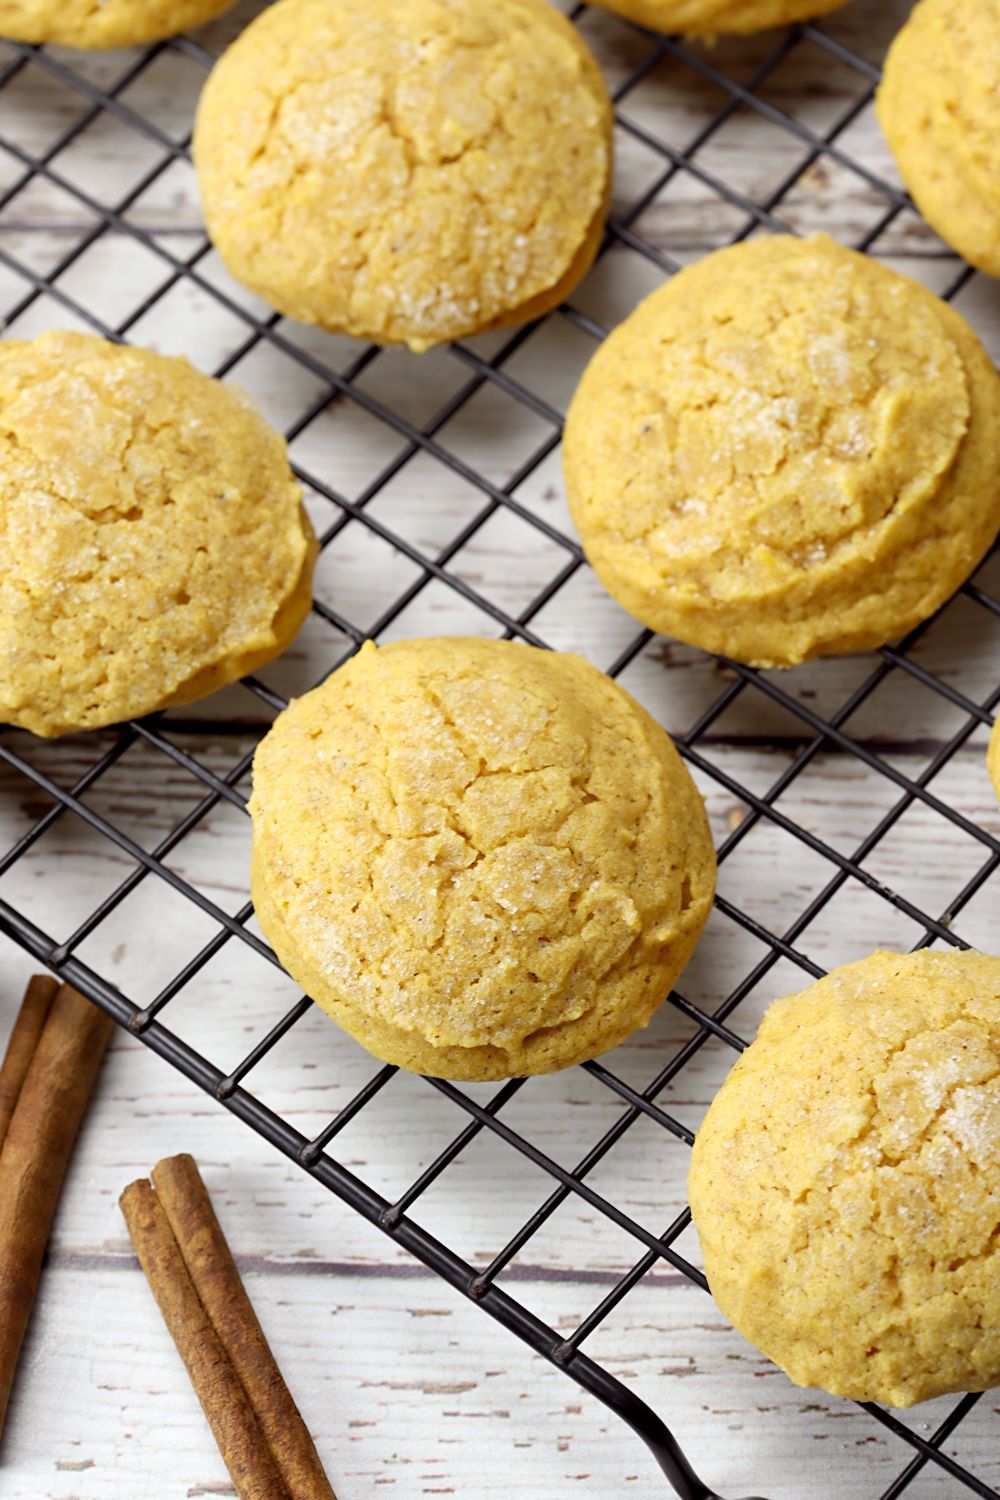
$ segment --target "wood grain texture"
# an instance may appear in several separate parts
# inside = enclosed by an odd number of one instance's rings
[[[5,1436],[0,1491],[6,1500],[154,1500],[231,1494],[224,1468],[131,1252],[115,1203],[123,1186],[161,1156],[187,1149],[199,1160],[261,1321],[342,1500],[375,1494],[621,1498],[665,1493],[639,1442],[608,1414],[126,1035],[117,1032],[67,1180]],[[761,973],[730,1019],[749,1038],[768,1000],[806,983],[808,970],[921,939],[921,912],[977,945],[996,948],[998,880],[993,875],[956,915],[950,900],[990,858],[1000,816],[984,767],[987,727],[980,722],[927,788],[963,815],[957,827],[890,777],[926,778],[941,747],[971,723],[960,701],[985,702],[1000,681],[1000,619],[960,597],[924,635],[912,658],[943,690],[894,670],[842,727],[877,759],[870,766],[829,744],[816,754],[804,713],[831,714],[880,665],[876,655],[764,675],[786,698],[742,690],[695,747],[717,843],[737,839],[720,872],[720,893],[747,921],[717,911],[681,986],[690,1001],[712,1010],[767,954],[759,930],[780,935],[834,881],[832,900],[793,939],[794,954]],[[705,1295],[665,1268],[644,1279],[585,1347],[663,1414],[721,1494],[873,1500],[907,1460],[904,1448],[851,1405],[795,1389],[728,1327]],[[146,240],[105,229],[59,278],[58,287],[99,322],[211,371],[243,349],[248,326],[173,266],[203,245],[193,171],[123,118],[98,117],[7,203],[1,224],[5,252],[44,274],[102,221],[66,184],[84,184],[96,205],[122,205]],[[809,142],[747,108],[712,72],[743,84],[774,50],[773,34],[700,51],[701,72],[667,52],[621,100],[614,215],[624,225],[638,197],[660,184],[631,226],[670,263],[689,261],[754,223],[715,183],[766,203],[809,157]],[[317,573],[318,596],[365,631],[413,584],[413,600],[382,638],[444,632],[497,633],[495,620],[355,519],[328,546]],[[640,1254],[636,1242],[581,1200],[569,1198],[510,1266],[499,1283],[559,1329],[570,1332]],[[486,1263],[551,1190],[552,1180],[494,1137],[479,1135],[414,1207],[414,1217],[475,1263]],[[164,1021],[223,1068],[233,1068],[299,996],[292,983],[234,937],[164,1012]],[[79,947],[79,955],[143,1004],[215,933],[213,921],[149,875]],[[60,940],[135,869],[131,856],[64,814],[0,880],[0,895]],[[336,1141],[337,1157],[390,1199],[406,1188],[465,1122],[421,1080],[397,1076]],[[248,1087],[308,1136],[320,1130],[377,1070],[371,1058],[312,1011],[248,1077]],[[861,102],[837,144],[881,179],[897,182],[858,73],[802,40],[760,82],[760,97],[813,134],[830,132]],[[572,558],[560,542],[500,509],[450,559],[455,578],[516,616]],[[432,559],[490,502],[486,490],[419,452],[369,501],[371,518]],[[164,754],[138,743],[84,796],[89,806],[151,851],[204,792]],[[407,450],[406,440],[341,396],[294,438],[291,452],[305,471],[355,501]],[[438,444],[494,485],[507,486],[553,429],[540,412],[487,384],[435,433]],[[661,1231],[683,1205],[687,1150],[648,1121],[631,1128],[587,1180],[650,1230]],[[564,1167],[581,1159],[625,1107],[584,1071],[531,1082],[503,1115]],[[774,207],[780,222],[856,240],[878,226],[890,203],[872,179],[820,154]],[[674,734],[685,734],[733,677],[694,650],[656,639],[631,662],[621,679]],[[247,900],[248,819],[222,801],[165,857],[168,866],[229,914]],[[635,626],[581,567],[531,622],[542,638],[608,667],[635,637]],[[419,358],[388,350],[365,370],[358,387],[420,427],[475,374],[467,361],[442,349]],[[85,97],[32,63],[0,91],[0,133],[37,158],[89,107]],[[173,717],[175,740],[218,776],[238,765],[267,721],[260,700],[238,687]],[[560,413],[594,345],[587,333],[555,314],[507,362],[508,373]],[[168,47],[120,93],[120,103],[181,144],[204,74],[195,59]],[[277,425],[290,425],[325,392],[322,379],[260,339],[229,370]],[[572,299],[582,313],[608,327],[663,277],[661,266],[621,244],[605,255]],[[911,211],[898,213],[872,249],[940,291],[959,265]],[[680,1011],[669,1007],[608,1061],[626,1082],[643,1088],[695,1033]],[[286,657],[260,675],[285,697],[304,690],[351,646],[346,636],[314,617]],[[824,32],[877,63],[909,4],[858,0],[822,22]],[[694,1129],[733,1055],[709,1041],[659,1097],[663,1108]],[[16,733],[4,741],[35,770],[71,786],[114,739],[104,734],[47,745]],[[649,41],[611,15],[590,8],[580,22],[615,88],[649,56]],[[12,337],[88,323],[48,294],[22,307],[30,282],[0,264],[0,300]],[[986,1397],[947,1448],[989,1482],[1000,1485],[996,1396]],[[572,542],[556,451],[513,487],[516,502]],[[0,766],[0,849],[32,829],[52,804],[37,784]],[[993,354],[1000,357],[1000,285],[976,275],[957,298]],[[281,337],[343,371],[360,346],[283,321]],[[34,963],[3,942],[0,1040]],[[134,56],[53,54],[102,88],[115,87]],[[722,106],[729,115],[680,171],[648,143],[649,132],[684,152]],[[810,838],[754,816],[751,802],[802,763],[774,806]],[[243,308],[261,310],[207,252],[196,272]],[[245,3],[200,35],[216,51],[261,7]],[[899,813],[863,859],[870,885],[839,870],[884,816]],[[928,1468],[909,1491],[920,1500],[958,1500],[955,1482]],[[950,1407],[944,1400],[906,1416],[924,1437]],[[0,153],[0,189],[22,181],[23,164]],[[307,502],[321,529],[339,513],[317,492]],[[200,733],[206,715],[233,720],[233,734]],[[485,358],[501,344],[496,335],[468,346]],[[690,1231],[677,1247],[698,1261]],[[996,590],[1000,564],[980,576]]]

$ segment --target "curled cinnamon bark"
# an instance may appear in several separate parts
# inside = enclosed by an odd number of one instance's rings
[[[0,1149],[4,1140],[26,1076],[59,986],[55,979],[46,975],[35,975],[30,979],[11,1033],[0,1070]]]
[[[127,1186],[119,1200],[135,1249],[169,1331],[188,1372],[240,1500],[294,1500],[282,1480],[245,1391],[221,1343],[196,1290],[165,1213],[150,1183],[143,1178]]]
[[[33,1305],[49,1233],[69,1159],[113,1026],[112,1020],[69,986],[62,986],[51,1002],[51,1008],[39,1029],[39,1013],[44,1007],[44,997],[31,1003],[30,1017],[17,1023],[13,1062],[5,1080],[9,1085],[21,1072],[21,1081],[0,1154],[0,1427],[2,1431],[19,1353]],[[38,1037],[26,1068],[22,1063],[30,1035]]]
[[[186,1153],[161,1160],[152,1170],[152,1180],[199,1297],[247,1394],[282,1478],[293,1500],[336,1500],[310,1435],[284,1381],[248,1297],[194,1159]]]
[[[152,1183],[142,1179],[128,1186],[119,1200],[139,1259],[210,1424],[240,1500],[336,1500],[304,1422],[284,1382],[250,1302],[194,1160],[185,1153],[161,1161],[153,1168]]]

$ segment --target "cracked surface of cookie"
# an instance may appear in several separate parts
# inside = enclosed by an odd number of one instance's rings
[[[0,36],[31,43],[53,43],[87,49],[109,49],[154,41],[203,24],[229,9],[235,0],[0,0]]]
[[[254,21],[215,65],[200,101],[193,144],[203,207],[211,238],[232,274],[290,317],[381,343],[408,343],[414,350],[539,315],[564,297],[588,270],[602,231],[610,185],[611,107],[599,68],[573,26],[543,0],[280,0]]]
[[[846,4],[848,0],[594,0],[602,7],[656,30],[707,39],[724,34],[749,34],[828,13]]]
[[[975,953],[923,951],[905,955],[877,952],[770,1006],[755,1040],[734,1066],[698,1130],[690,1167],[689,1196],[712,1294],[735,1327],[801,1385],[817,1385],[834,1394],[903,1407],[947,1392],[988,1389],[1000,1376],[1000,959]]]
[[[585,372],[568,414],[563,453],[568,500],[589,559],[610,592],[644,624],[683,640],[757,665],[790,665],[815,656],[865,649],[901,635],[943,603],[986,552],[1000,525],[1000,378],[963,318],[924,287],[820,235],[805,240],[776,236],[715,252],[660,287],[603,343]]]
[[[0,343],[0,544],[5,562],[0,577],[0,719],[48,736],[105,725],[203,696],[281,653],[308,613],[315,542],[281,440],[240,392],[196,371],[185,361],[71,332],[51,332],[29,342]]]
[[[1000,11],[993,0],[920,0],[890,47],[877,100],[878,117],[900,172],[921,213],[941,237],[972,264],[993,275],[1000,276]]]
[[[395,643],[379,649],[369,643],[322,686],[291,704],[259,746],[254,761],[252,891],[259,924],[293,977],[351,1034],[378,1057],[416,1071],[457,1078],[488,1079],[551,1071],[601,1054],[647,1023],[685,965],[707,917],[714,889],[714,854],[702,800],[667,735],[633,699],[584,659],[505,642],[452,637]]]

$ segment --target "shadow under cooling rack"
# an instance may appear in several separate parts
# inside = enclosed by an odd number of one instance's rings
[[[584,1348],[641,1282],[667,1269],[705,1291],[704,1275],[688,1255],[690,1213],[681,1203],[654,1229],[621,1203],[610,1185],[618,1143],[644,1130],[683,1156],[694,1137],[676,1086],[713,1056],[735,1056],[753,1030],[748,1004],[773,977],[803,983],[823,972],[817,936],[861,903],[915,945],[970,943],[1000,859],[1000,841],[956,794],[951,769],[976,753],[999,700],[994,639],[1000,640],[996,558],[931,622],[832,677],[821,668],[782,675],[680,652],[686,721],[669,726],[695,775],[723,809],[717,913],[726,986],[705,998],[668,997],[681,1037],[649,1078],[618,1056],[584,1065],[582,1082],[604,1106],[603,1123],[567,1166],[549,1135],[523,1126],[533,1081],[513,1080],[488,1092],[429,1078],[413,1085],[449,1125],[420,1171],[390,1195],[337,1160],[338,1137],[378,1110],[401,1080],[369,1059],[329,1120],[310,1136],[265,1103],[255,1078],[314,1012],[306,996],[273,1011],[246,1055],[218,1062],[198,1050],[183,1005],[228,954],[285,983],[245,901],[230,910],[225,891],[188,869],[214,857],[206,832],[225,816],[241,839],[253,746],[288,697],[316,683],[368,637],[432,632],[438,612],[462,628],[547,645],[579,644],[572,621],[594,617],[584,648],[612,676],[661,682],[672,651],[599,600],[550,478],[566,396],[596,342],[645,290],[703,250],[765,231],[811,229],[835,200],[858,248],[917,259],[942,295],[970,296],[972,274],[927,237],[904,194],[857,148],[879,72],[857,49],[859,31],[801,26],[768,38],[699,51],[580,5],[572,14],[605,66],[617,102],[618,188],[600,261],[569,304],[529,328],[421,356],[428,381],[412,382],[412,357],[315,334],[264,310],[224,276],[199,225],[184,124],[214,52],[191,37],[103,60],[9,44],[0,71],[0,149],[6,169],[0,287],[8,330],[25,336],[55,321],[170,348],[182,297],[199,364],[251,386],[278,365],[271,387],[322,544],[306,648],[228,692],[216,718],[155,716],[107,734],[44,746],[15,731],[0,736],[0,770],[25,792],[25,826],[0,859],[0,927],[311,1175],[618,1414],[643,1438],[684,1500],[713,1500],[657,1412]],[[583,1207],[629,1246],[624,1269],[597,1278],[594,1303],[572,1330],[557,1330],[508,1290],[521,1252],[559,1223],[566,1206]],[[537,1205],[478,1260],[433,1234],[415,1216],[484,1141],[544,1185]],[[194,937],[185,959],[132,998],[94,954],[101,935],[135,910],[189,912]],[[881,1500],[894,1500],[925,1470],[968,1493],[1000,1500],[1000,1493],[945,1450],[979,1397],[962,1397],[926,1437],[876,1405],[864,1410],[898,1450],[899,1471],[880,1483]],[[19,876],[55,831],[72,828],[104,854],[82,906],[40,905]],[[818,768],[833,765],[866,782],[864,810],[822,827],[804,812]],[[778,864],[785,851],[810,874],[765,911],[734,876],[745,856]],[[108,788],[131,761],[170,791],[155,839]],[[907,843],[934,825],[962,852],[933,881],[908,879]],[[878,727],[900,716],[916,726],[902,753]],[[952,629],[987,648],[960,661],[947,649]],[[515,544],[525,567],[494,575],[489,560]],[[222,23],[205,33],[216,53],[227,37]],[[110,158],[114,169],[96,181],[95,161]],[[697,1470],[710,1470],[717,1454],[696,1454]],[[668,1418],[672,1385],[663,1379],[660,1396]]]

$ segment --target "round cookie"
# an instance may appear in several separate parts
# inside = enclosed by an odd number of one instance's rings
[[[610,593],[646,626],[715,652],[761,666],[791,665],[813,657],[874,647],[904,633],[942,604],[984,555],[1000,526],[1000,379],[975,336],[957,313],[919,284],[818,234],[805,240],[779,235],[717,251],[661,286],[604,342],[585,371],[568,413],[563,452],[568,499],[586,554]]]
[[[280,438],[239,392],[195,371],[188,362],[70,332],[51,332],[29,342],[0,343],[0,548],[5,561],[0,577],[0,719],[48,736],[105,725],[204,696],[282,652],[309,610],[315,542]]]
[[[987,760],[989,773],[995,790],[1000,798],[1000,717],[998,717],[994,724],[990,739]]]
[[[727,1318],[799,1385],[817,1385],[836,1395],[905,1406],[948,1392],[985,1389],[1000,1381],[1000,959],[973,953],[923,951],[907,955],[880,952],[843,968],[769,1008],[755,1040],[734,1066],[698,1129],[689,1173],[689,1194],[711,1291]]]
[[[904,181],[923,216],[941,237],[974,265],[1000,277],[1000,12],[993,0],[920,0],[889,50],[877,99],[877,114]]]
[[[702,800],[668,736],[626,692],[582,658],[507,642],[455,637],[366,646],[318,688],[290,705],[259,746],[254,761],[252,894],[260,926],[294,979],[377,1058],[435,1076],[484,1080],[554,1071],[605,1052],[647,1023],[685,965],[709,914],[716,863]]]
[[[155,41],[203,24],[229,9],[235,0],[98,0],[0,0],[0,36],[34,44],[53,43],[87,49],[110,49]]]
[[[749,34],[818,16],[840,8],[848,0],[595,0],[599,5],[651,29],[707,39],[723,34]]]
[[[610,187],[612,109],[599,68],[572,25],[544,0],[281,0],[261,14],[223,55],[206,84],[197,113],[194,152],[205,218],[216,249],[233,275],[289,317],[384,344],[405,343],[415,350],[539,315],[561,301],[588,270],[601,238]]]

